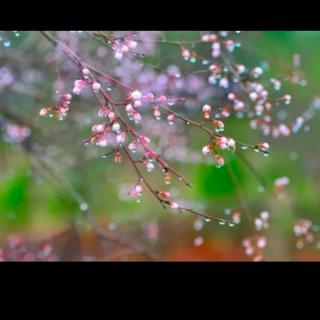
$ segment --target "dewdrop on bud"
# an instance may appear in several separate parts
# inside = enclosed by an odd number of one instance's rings
[[[134,140],[128,145],[128,149],[133,153],[135,153],[137,148],[137,144],[136,140]]]
[[[154,170],[154,164],[152,162],[148,161],[144,161],[144,165],[148,172],[150,172]]]
[[[112,131],[117,132],[121,131],[120,130],[120,124],[118,122],[114,122],[112,126]]]
[[[140,91],[136,90],[132,92],[130,97],[134,100],[138,100],[142,98],[142,93]]]
[[[219,168],[223,166],[224,165],[224,161],[223,157],[219,155],[215,155],[215,163],[217,168]]]
[[[222,121],[218,120],[213,120],[213,123],[215,127],[215,131],[218,132],[216,133],[224,131],[224,123]]]
[[[108,114],[108,109],[105,107],[101,107],[98,112],[98,117],[106,117]]]
[[[164,175],[164,181],[166,185],[169,185],[170,184],[172,179],[170,173],[166,172]]]
[[[258,152],[260,151],[267,155],[269,154],[269,149],[270,147],[268,143],[266,142],[256,145],[254,149],[256,149],[254,150]]]
[[[169,125],[173,125],[176,118],[176,115],[174,114],[169,114],[167,117],[167,118]]]
[[[101,86],[98,82],[94,82],[92,85],[92,88],[95,93],[98,93],[101,88]]]
[[[284,94],[283,99],[284,103],[288,105],[289,104],[290,104],[292,99],[291,95],[287,95],[289,94],[285,95]]]
[[[204,118],[209,119],[210,117],[211,110],[211,106],[210,106],[206,104],[206,105],[203,106],[202,110],[204,117]]]
[[[240,212],[234,212],[232,216],[232,221],[237,224],[239,224],[241,221],[241,216]]]
[[[204,156],[207,156],[211,153],[211,149],[210,145],[207,145],[202,148],[202,152]]]
[[[115,154],[115,156],[114,160],[117,164],[118,163],[122,162],[122,156],[120,152],[118,150]]]
[[[229,138],[228,141],[228,148],[229,148],[234,151],[236,146],[235,140],[231,138]]]

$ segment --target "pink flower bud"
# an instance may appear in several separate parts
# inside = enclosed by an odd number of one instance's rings
[[[133,91],[131,94],[131,98],[134,100],[138,100],[142,98],[142,93],[140,91],[136,90],[137,91]]]
[[[134,111],[133,105],[132,107],[132,104],[129,104],[127,105],[126,106],[126,111],[129,115],[130,114]]]
[[[73,93],[77,95],[79,95],[85,86],[86,84],[87,83],[83,80],[75,80],[74,84]]]
[[[223,157],[219,155],[215,155],[215,161],[216,167],[220,168],[221,167],[224,165],[224,161]]]
[[[115,113],[113,111],[109,111],[108,113],[108,117],[109,121],[113,121],[115,118]]]
[[[204,115],[204,116],[206,119],[210,118],[211,106],[210,106],[206,104],[206,105],[203,106],[202,111]]]
[[[118,133],[116,137],[116,140],[118,144],[123,144],[125,142],[125,138],[126,138],[125,132],[120,132],[122,133]]]
[[[206,156],[210,154],[211,153],[211,149],[210,145],[207,145],[203,147],[202,150],[203,155]]]
[[[100,83],[96,82],[95,81],[92,85],[92,88],[95,93],[98,93],[101,88],[101,87]]]
[[[89,75],[90,74],[90,70],[87,68],[83,68],[82,71],[82,73],[85,77]]]
[[[156,100],[160,103],[164,103],[167,102],[167,97],[162,95],[163,96],[161,96]]]
[[[112,126],[112,131],[117,132],[121,131],[120,130],[120,124],[118,122],[114,122]]]
[[[168,123],[171,125],[173,125],[176,118],[176,115],[174,114],[169,114],[167,117]]]

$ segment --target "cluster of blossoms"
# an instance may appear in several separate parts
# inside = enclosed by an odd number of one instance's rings
[[[296,245],[297,249],[302,249],[306,244],[310,244],[314,243],[315,239],[315,233],[319,231],[319,227],[318,226],[313,224],[311,220],[305,219],[298,219],[294,225],[293,230],[296,237]]]
[[[267,240],[266,236],[261,233],[269,228],[269,213],[266,211],[262,211],[259,216],[254,219],[254,226],[257,232],[257,234],[255,234],[243,240],[242,245],[244,246],[246,255],[247,255],[253,258],[253,261],[261,261],[265,259],[265,254],[264,252],[267,244]]]
[[[72,95],[68,93],[65,93],[61,98],[60,102],[53,107],[43,108],[40,111],[40,116],[45,116],[54,117],[54,116],[58,118],[59,120],[63,120],[66,116],[70,106],[70,102],[72,98]]]
[[[59,258],[55,252],[54,248],[48,243],[44,243],[38,244],[34,243],[30,243],[26,241],[17,235],[13,234],[7,237],[6,244],[0,248],[0,261],[59,261]]]
[[[262,261],[264,258],[264,254],[265,248],[267,244],[267,240],[265,236],[264,236],[256,235],[258,236],[253,236],[249,238],[246,238],[242,243],[245,249],[245,252],[248,256],[253,257],[253,261]]]
[[[31,130],[30,128],[26,126],[22,126],[14,123],[7,123],[5,127],[5,140],[12,143],[21,143],[27,139],[30,135],[31,134]]]
[[[98,108],[97,115],[101,120],[92,126],[92,135],[84,140],[85,145],[91,143],[103,148],[108,148],[103,157],[113,156],[115,163],[121,163],[126,159],[137,174],[137,181],[129,187],[128,195],[139,203],[145,188],[153,194],[163,207],[169,207],[175,210],[196,214],[199,218],[196,228],[200,229],[202,219],[214,220],[221,224],[233,225],[241,222],[241,211],[235,211],[230,220],[210,216],[184,206],[175,201],[169,191],[155,188],[150,184],[144,174],[153,171],[158,167],[163,176],[164,184],[169,185],[174,177],[187,186],[191,186],[187,179],[164,160],[166,153],[157,147],[152,131],[141,134],[151,116],[155,122],[166,123],[170,128],[179,123],[198,129],[207,135],[208,141],[202,148],[202,154],[206,156],[213,155],[215,166],[222,167],[225,163],[224,152],[234,152],[239,148],[243,150],[250,149],[268,156],[270,147],[268,141],[250,145],[239,141],[235,138],[224,135],[226,120],[232,116],[249,119],[249,127],[261,130],[265,136],[276,138],[280,136],[287,136],[299,130],[309,118],[310,112],[297,117],[293,124],[275,123],[273,117],[274,110],[281,106],[287,107],[293,100],[290,94],[279,94],[283,83],[277,78],[264,79],[268,68],[264,65],[250,68],[232,61],[230,55],[237,48],[241,47],[239,41],[233,39],[239,32],[222,31],[214,33],[205,33],[197,40],[191,43],[187,41],[169,41],[159,40],[155,37],[147,40],[139,33],[130,33],[118,36],[99,32],[93,33],[94,37],[104,40],[106,45],[112,48],[113,55],[117,62],[114,76],[103,72],[87,64],[64,43],[49,33],[44,33],[48,39],[63,51],[78,68],[79,76],[74,80],[72,94],[79,97],[86,88],[94,98]],[[135,51],[145,48],[149,42],[154,46],[158,41],[166,45],[178,46],[181,50],[182,60],[196,65],[199,61],[204,69],[189,75],[182,75],[178,66],[170,65],[164,72],[160,73],[139,63],[141,56]],[[41,109],[40,115],[56,116],[60,120],[64,119],[70,106],[71,94],[65,93],[55,107]],[[246,252],[261,261],[266,243],[265,237],[255,237],[246,241]],[[254,221],[256,230],[261,231],[267,229],[269,214],[263,211]],[[203,57],[195,49],[197,43],[211,46],[211,57]],[[186,116],[176,110],[184,104]],[[127,72],[126,65],[135,66]],[[202,74],[208,75],[205,79]]]

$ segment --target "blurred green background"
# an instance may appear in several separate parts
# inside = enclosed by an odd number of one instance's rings
[[[240,242],[251,233],[248,224],[244,216],[243,223],[233,229],[208,222],[199,233],[193,229],[194,217],[186,214],[171,214],[169,210],[163,210],[156,200],[145,191],[141,203],[119,200],[119,186],[124,183],[135,183],[135,175],[129,165],[117,165],[110,159],[102,159],[93,146],[86,148],[79,143],[90,131],[89,126],[80,130],[75,119],[60,122],[52,119],[38,118],[38,113],[43,104],[49,103],[52,90],[50,67],[37,97],[11,91],[7,87],[0,97],[1,107],[8,107],[27,120],[40,124],[46,131],[32,132],[33,136],[55,156],[48,160],[56,170],[48,169],[18,144],[11,144],[0,140],[0,240],[4,241],[9,233],[20,233],[29,239],[44,238],[69,226],[71,221],[83,229],[84,213],[80,210],[79,203],[87,203],[90,211],[100,223],[109,226],[109,230],[136,239],[159,254],[161,259],[178,260],[247,260]],[[291,260],[318,259],[320,252],[310,247],[299,253],[296,249],[292,226],[295,218],[307,218],[320,225],[319,209],[320,189],[320,169],[319,127],[320,113],[309,122],[310,131],[301,130],[298,134],[274,140],[267,139],[271,146],[271,154],[268,158],[249,151],[243,153],[266,183],[266,188],[262,192],[261,183],[248,169],[236,155],[228,155],[229,161],[238,182],[234,184],[225,167],[218,169],[209,164],[184,164],[173,161],[172,165],[185,174],[193,184],[193,189],[188,189],[176,182],[171,186],[179,191],[179,198],[187,199],[191,203],[216,216],[225,217],[224,212],[227,207],[233,210],[242,207],[237,191],[241,192],[244,201],[254,216],[265,210],[269,211],[271,216],[267,250],[269,259]],[[298,52],[301,56],[303,73],[309,84],[305,87],[283,84],[284,91],[294,95],[287,119],[295,119],[320,92],[320,32],[265,31],[261,32],[245,32],[241,34],[242,49],[235,55],[237,61],[252,67],[266,60],[270,69],[268,73],[276,78],[285,77],[292,64],[292,56]],[[30,59],[37,49],[32,50],[41,37],[34,33],[13,40],[12,48],[0,48],[17,55],[17,65],[29,64],[37,69],[37,59]],[[227,120],[227,133],[249,143],[265,140],[260,133],[248,129],[248,121],[237,120]],[[274,180],[285,175],[291,179],[284,198],[280,199],[273,194]],[[159,227],[159,237],[156,243],[149,241],[144,234],[145,223],[156,223]],[[162,57],[164,66],[178,60],[179,52],[163,47],[157,54]],[[200,152],[205,140],[202,133],[192,130],[192,147]],[[194,237],[202,235],[205,240],[204,245],[197,248],[192,245]],[[167,40],[181,38],[181,33],[166,32]],[[198,33],[183,32],[184,39],[194,39]],[[6,65],[8,59],[3,54],[0,61],[0,67]],[[85,108],[84,103],[78,102],[74,108]],[[159,180],[159,175],[153,174],[151,181]],[[24,50],[23,59],[19,62],[20,52]],[[150,57],[150,64],[157,60]],[[68,166],[68,160],[73,164]]]

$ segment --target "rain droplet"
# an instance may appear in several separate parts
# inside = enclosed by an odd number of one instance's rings
[[[229,228],[230,227],[234,227],[235,225],[235,223],[228,223]]]
[[[83,211],[87,211],[89,207],[87,203],[84,202],[80,204],[80,210]]]
[[[208,218],[203,219],[206,221],[204,222],[210,222],[212,220]]]
[[[225,221],[221,220],[218,222],[220,225],[225,225],[227,223]]]

